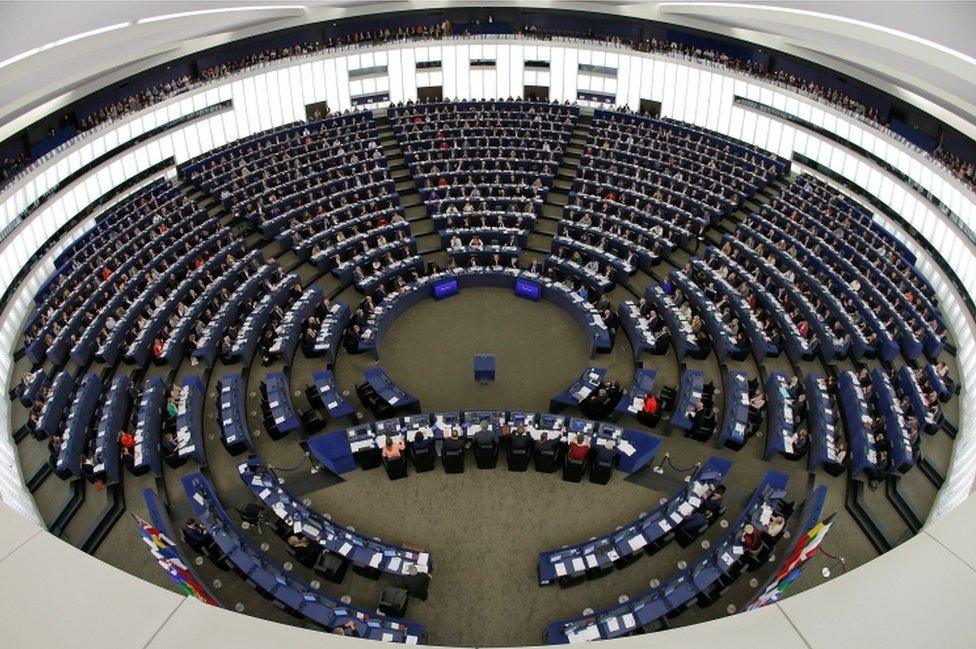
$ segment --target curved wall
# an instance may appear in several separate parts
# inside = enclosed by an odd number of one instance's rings
[[[836,133],[886,161],[948,205],[966,225],[976,230],[976,195],[920,153],[852,117],[805,96],[709,64],[589,42],[537,41],[527,38],[460,38],[428,42],[398,43],[362,49],[336,50],[248,70],[186,93],[112,124],[68,146],[0,195],[0,259],[0,292],[7,292],[15,276],[41,246],[95,198],[153,164],[171,157],[177,164],[222,144],[276,126],[305,118],[305,105],[325,101],[334,110],[349,109],[357,97],[387,93],[391,102],[416,100],[418,87],[442,85],[444,97],[479,99],[522,95],[524,85],[548,86],[552,100],[576,101],[580,91],[609,96],[611,104],[638,108],[642,98],[661,102],[661,114],[725,133],[790,158],[795,151],[851,179],[894,211],[931,243],[971,297],[976,298],[976,247],[922,196],[874,163],[844,147],[786,121],[735,105],[735,96],[753,99]],[[919,265],[936,289],[956,343],[964,387],[976,380],[976,324],[940,265],[918,249]],[[964,400],[950,474],[929,519],[950,510],[968,495],[976,471],[973,403]],[[19,329],[35,291],[50,272],[52,255],[71,241],[65,237],[23,279],[5,306],[0,324],[0,371],[9,375],[13,350],[20,345]],[[9,228],[32,202],[97,156],[161,124],[229,99],[233,107],[175,128],[139,144],[58,192],[21,222]],[[15,451],[7,430],[0,447],[0,495],[20,510],[29,512],[33,505],[21,489]],[[416,70],[417,62],[441,61],[440,70]],[[0,399],[0,421],[9,428],[8,402]],[[549,70],[525,68],[526,61],[549,61]],[[472,59],[494,60],[494,67],[470,67]],[[379,68],[368,76],[356,78],[355,70]],[[371,109],[386,101],[356,106]]]

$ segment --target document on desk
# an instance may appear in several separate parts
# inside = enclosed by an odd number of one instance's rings
[[[695,482],[692,487],[692,491],[696,496],[703,497],[707,494],[709,490],[709,486],[707,484],[700,482]]]
[[[626,440],[619,442],[618,447],[619,450],[629,457],[633,455],[636,451],[636,448],[627,441]]]
[[[637,552],[647,545],[647,541],[645,537],[641,534],[631,537],[628,541],[628,545],[632,551]]]
[[[261,491],[258,495],[259,499],[263,501],[271,494],[271,490],[266,488],[265,489]]]
[[[593,555],[585,555],[585,561],[588,568],[596,568],[599,564],[597,558]]]
[[[378,552],[374,553],[369,562],[369,566],[374,568],[378,568],[383,558],[383,554]]]
[[[396,395],[389,397],[388,402],[388,403],[392,404],[396,404],[399,400],[399,399]]]
[[[347,542],[339,548],[338,552],[344,556],[348,556],[348,555],[353,548],[353,546]]]
[[[583,572],[585,569],[585,565],[582,559],[578,558],[573,558],[571,562],[573,568],[575,572]]]
[[[618,619],[614,617],[606,621],[607,630],[611,633],[616,633],[620,629],[620,625]]]
[[[555,563],[554,567],[557,577],[561,577],[567,575],[567,570],[565,565],[562,561]]]
[[[581,629],[578,629],[566,634],[570,643],[577,643],[590,641],[600,639],[600,633],[598,627],[594,624]]]

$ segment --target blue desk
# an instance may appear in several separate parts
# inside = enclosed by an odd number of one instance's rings
[[[62,441],[54,472],[62,479],[81,477],[81,456],[84,452],[88,433],[101,397],[102,383],[96,375],[89,372],[82,379],[74,398],[63,428]]]
[[[745,554],[741,539],[742,530],[748,522],[760,530],[764,530],[771,506],[786,497],[787,475],[770,470],[757,487],[735,524],[729,526],[728,531],[693,563],[656,587],[651,588],[626,601],[590,615],[560,620],[549,624],[547,628],[547,640],[551,645],[617,637],[630,634],[660,619],[670,613],[677,612],[699,595],[709,593],[721,583],[733,581],[738,573],[734,572]]]
[[[633,473],[645,467],[652,461],[660,447],[661,439],[652,434],[580,418],[570,418],[549,413],[531,413],[516,411],[468,411],[464,412],[443,412],[399,417],[353,426],[343,430],[328,431],[312,437],[307,443],[309,451],[317,461],[336,473],[343,473],[356,468],[356,454],[378,453],[387,435],[410,443],[419,429],[427,436],[439,440],[450,434],[451,428],[459,428],[461,437],[466,438],[478,431],[483,421],[497,437],[501,435],[503,427],[524,424],[534,440],[538,440],[544,431],[550,439],[565,443],[569,435],[581,433],[589,437],[592,447],[612,438],[615,442],[616,468],[623,473]]]
[[[301,423],[295,413],[291,398],[290,390],[287,378],[282,372],[269,372],[261,383],[262,403],[269,432],[276,440],[301,427]]]
[[[120,432],[127,428],[127,419],[131,403],[129,392],[130,381],[128,375],[117,375],[112,380],[104,401],[96,429],[94,461],[94,473],[103,477],[106,484],[118,483],[120,476],[120,459],[121,451],[119,437]]]
[[[303,349],[307,357],[324,357],[326,361],[326,366],[331,368],[334,362],[342,341],[343,334],[349,322],[351,315],[349,306],[343,302],[335,302],[330,309],[328,314],[323,319],[319,330],[309,348]]]
[[[517,280],[521,279],[538,284],[542,287],[542,297],[564,310],[582,327],[587,334],[591,357],[597,353],[609,351],[612,347],[613,341],[602,317],[591,304],[558,282],[554,282],[543,275],[520,269],[459,269],[455,271],[446,271],[424,276],[408,285],[406,290],[384,298],[371,313],[366,314],[368,322],[364,328],[359,346],[360,350],[374,352],[378,356],[379,345],[386,332],[399,315],[421,301],[432,298],[434,285],[447,279],[457,279],[460,288],[477,287],[494,287],[514,289]]]
[[[624,300],[619,303],[617,312],[619,317],[619,321],[631,345],[634,355],[634,360],[638,361],[644,351],[657,355],[663,355],[667,350],[670,339],[666,330],[662,327],[655,332],[648,328],[646,319],[642,317],[635,301],[631,300]]]
[[[492,354],[478,354],[474,356],[474,373],[475,381],[495,381],[495,356]]]
[[[42,407],[35,431],[35,436],[50,437],[59,433],[61,429],[61,423],[75,387],[73,377],[63,370],[54,376],[49,393]]]
[[[366,610],[344,604],[336,598],[323,591],[315,589],[284,568],[256,546],[240,532],[221,503],[209,481],[200,473],[190,473],[181,480],[195,518],[205,527],[236,571],[247,576],[248,582],[273,600],[281,607],[315,623],[330,629],[352,621],[356,626],[356,636],[363,638],[401,642],[419,642],[425,639],[423,628],[418,624],[376,614],[372,609]]]
[[[247,420],[245,387],[243,379],[239,373],[225,375],[219,379],[217,386],[218,396],[218,417],[223,444],[232,455],[237,455],[246,450],[254,452]]]
[[[787,391],[788,380],[785,374],[778,372],[774,372],[769,375],[765,386],[767,402],[766,406],[767,414],[767,431],[765,448],[763,458],[768,461],[775,453],[779,453],[790,459],[796,459],[796,451],[794,447],[794,425],[793,404],[794,400]]]
[[[177,406],[176,426],[177,458],[182,461],[192,458],[203,467],[207,464],[203,432],[204,386],[200,377],[194,375],[184,377],[181,387],[180,397]]]
[[[884,468],[879,466],[877,451],[873,438],[866,424],[870,417],[867,401],[854,371],[848,370],[841,373],[837,379],[839,399],[849,442],[850,452],[850,476],[856,479],[862,472],[876,475]]]
[[[913,467],[915,463],[913,444],[909,435],[898,397],[891,382],[888,377],[880,368],[875,368],[871,374],[872,384],[874,388],[873,398],[877,412],[885,418],[884,425],[884,435],[888,445],[892,468],[904,473]]]
[[[608,370],[604,368],[591,366],[587,368],[572,386],[551,398],[549,408],[550,412],[557,413],[568,407],[576,407],[598,389]]]
[[[303,325],[308,318],[313,315],[323,299],[323,292],[318,286],[312,286],[304,290],[300,298],[293,302],[277,327],[275,338],[268,351],[271,358],[281,358],[286,366],[291,365],[295,350],[304,332]]]
[[[327,410],[329,417],[334,420],[354,415],[356,411],[352,404],[348,402],[340,390],[336,387],[334,375],[331,369],[313,372],[314,395],[316,402],[311,405]]]
[[[162,476],[162,463],[160,447],[160,442],[163,411],[166,405],[166,386],[161,377],[153,377],[146,380],[142,388],[142,394],[137,404],[136,417],[134,458],[132,471],[136,475],[140,475],[151,469],[156,476]]]
[[[725,377],[724,384],[725,396],[724,394],[725,408],[721,434],[716,442],[716,446],[723,445],[734,450],[740,450],[746,442],[749,429],[749,393],[748,378],[745,372],[737,371],[729,371]]]
[[[613,419],[616,420],[625,414],[637,415],[643,408],[645,398],[653,392],[656,376],[656,369],[636,369],[632,384],[628,391],[614,408]]]
[[[701,506],[703,501],[724,479],[733,463],[715,456],[708,460],[688,483],[684,484],[663,503],[631,522],[619,527],[613,531],[577,544],[540,552],[538,560],[539,585],[550,584],[564,577],[572,578],[584,575],[587,570],[597,568],[609,568],[621,560],[626,560],[642,553],[648,545],[662,546],[673,538],[676,529]]]
[[[372,368],[363,372],[366,380],[380,398],[391,408],[397,411],[405,410],[410,412],[419,413],[421,408],[418,399],[397,386],[382,368]]]
[[[704,387],[704,371],[690,368],[685,370],[682,376],[674,410],[670,420],[672,426],[685,431],[691,430],[693,423],[692,419],[686,414],[702,399]]]
[[[842,439],[840,431],[838,415],[835,411],[831,397],[826,388],[826,381],[821,373],[808,373],[803,380],[808,403],[808,430],[810,438],[810,452],[808,460],[808,470],[813,471],[822,466],[834,476],[844,471],[843,463],[838,460],[836,449],[838,441]]]
[[[252,458],[238,465],[239,473],[245,484],[282,522],[328,551],[349,560],[354,565],[372,568],[397,576],[410,575],[410,569],[415,568],[418,573],[431,574],[432,564],[429,552],[384,542],[355,531],[324,516],[293,495],[281,482],[276,475],[256,458]]]
[[[924,403],[921,388],[913,371],[907,366],[901,366],[896,375],[896,386],[908,400],[911,413],[917,420],[920,429],[930,434],[937,433],[940,427],[932,411]]]

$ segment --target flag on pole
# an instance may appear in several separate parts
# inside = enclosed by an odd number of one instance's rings
[[[784,562],[772,581],[756,599],[746,607],[746,610],[752,610],[778,601],[782,594],[799,576],[805,567],[806,563],[813,555],[821,544],[832,525],[835,514],[831,514],[829,517],[813,526],[805,535],[798,540],[791,554]]]
[[[135,514],[132,514],[140,528],[144,542],[149,546],[151,553],[160,565],[187,596],[191,596],[213,606],[219,606],[218,602],[214,600],[203,586],[183,562],[178,549],[174,543],[160,531],[151,524]]]

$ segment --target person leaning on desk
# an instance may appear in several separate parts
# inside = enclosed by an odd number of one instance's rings
[[[510,448],[513,450],[523,450],[531,448],[533,440],[531,436],[527,432],[524,424],[519,424],[515,430],[510,434],[509,439]]]
[[[399,458],[405,447],[405,444],[402,438],[399,442],[394,442],[393,436],[386,436],[385,443],[381,453],[382,458],[387,459],[392,459]]]

